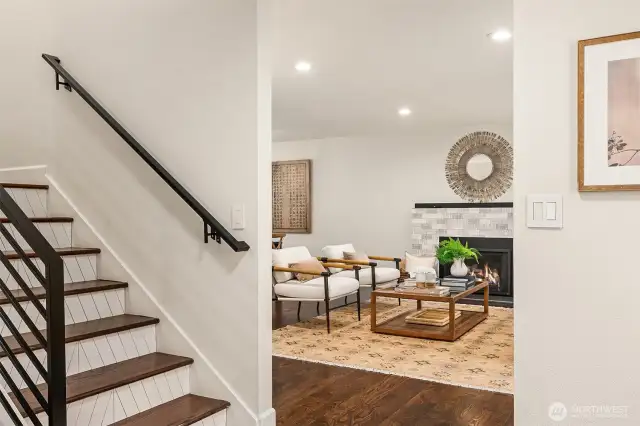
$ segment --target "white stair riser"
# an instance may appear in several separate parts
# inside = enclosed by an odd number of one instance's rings
[[[143,327],[110,334],[77,342],[69,343],[65,346],[65,351],[67,363],[67,376],[98,368],[152,353],[156,351],[156,342],[155,325]],[[16,356],[29,375],[37,384],[43,383],[44,379],[40,376],[27,355],[23,353]],[[14,366],[8,358],[4,357],[0,361],[19,388],[26,388],[27,385]],[[38,350],[34,353],[46,369],[46,351]],[[5,391],[10,392],[8,387],[1,377],[0,384]]]
[[[37,222],[33,224],[54,248],[63,248],[72,246],[72,223],[68,222]],[[14,226],[10,224],[4,224],[13,237],[23,249],[29,249],[31,248]],[[0,250],[5,251],[14,251],[14,249],[5,238],[4,236],[0,235]]]
[[[219,412],[198,422],[193,423],[191,426],[226,426],[226,420],[227,416],[226,413],[226,409]]]
[[[126,310],[125,301],[125,288],[120,289],[94,292],[84,294],[65,296],[65,323],[66,325],[124,314]],[[27,333],[31,332],[15,308],[10,304],[6,304],[1,306],[20,333]],[[46,329],[46,324],[45,320],[36,309],[32,302],[20,302],[21,306],[38,329]],[[3,321],[0,320],[0,335],[5,336],[11,335],[11,332]],[[41,302],[46,309],[46,301],[40,298]]]
[[[29,217],[48,217],[47,200],[47,190],[39,189],[7,188],[6,189],[7,191],[25,213]],[[0,210],[0,217],[6,217],[4,213]]]
[[[97,271],[97,255],[79,255],[77,256],[63,256],[64,268],[64,282],[68,283],[95,280],[98,276]],[[18,259],[10,260],[12,265],[18,272],[29,287],[40,287],[41,284],[27,267],[22,260]],[[0,264],[0,277],[12,291],[20,288],[9,271],[5,268],[4,264]],[[44,273],[44,265],[39,258],[31,258],[33,262],[40,271]]]
[[[83,399],[67,405],[67,426],[103,426],[116,422],[190,393],[189,384],[189,366],[163,373],[110,391],[101,393],[95,396]],[[41,413],[38,417],[43,424],[48,424],[46,413]],[[33,425],[28,419],[24,424]]]

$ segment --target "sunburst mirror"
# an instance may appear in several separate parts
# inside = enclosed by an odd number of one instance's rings
[[[496,133],[484,131],[478,131],[466,135],[456,142],[448,154],[445,167],[446,178],[449,185],[454,192],[462,198],[471,202],[487,202],[497,199],[509,189],[512,183],[513,175],[513,149],[507,140]]]

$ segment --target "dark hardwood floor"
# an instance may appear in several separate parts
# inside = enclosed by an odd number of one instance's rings
[[[330,425],[395,426],[513,426],[513,396],[390,375],[274,357],[273,366],[274,405],[277,415],[277,426]]]
[[[343,425],[374,426],[509,426],[514,424],[513,396],[397,376],[282,358],[273,356],[273,394],[278,426],[325,426]],[[276,329],[297,322],[297,303],[273,303],[272,327]],[[316,316],[316,304],[303,302],[301,313],[302,321]],[[345,301],[334,301],[338,306]],[[320,312],[324,311],[321,305]]]

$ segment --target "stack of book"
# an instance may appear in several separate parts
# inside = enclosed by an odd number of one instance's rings
[[[450,288],[449,287],[439,286],[435,286],[437,287],[427,288],[417,288],[413,291],[419,292],[421,294],[426,294],[432,296],[448,296],[450,292]]]
[[[450,314],[448,310],[430,309],[426,309],[410,315],[405,318],[405,322],[415,324],[438,326],[444,326],[450,323]],[[456,319],[460,317],[462,312],[456,310],[455,315]]]
[[[441,281],[441,285],[451,288],[452,290],[456,289],[457,290],[465,290],[472,287],[476,284],[476,276],[459,277],[449,276],[445,276]]]
[[[407,280],[400,286],[396,287],[396,291],[412,292],[434,296],[448,296],[450,292],[450,288],[443,286],[437,286],[429,288],[420,288],[416,286],[416,282],[414,281]]]

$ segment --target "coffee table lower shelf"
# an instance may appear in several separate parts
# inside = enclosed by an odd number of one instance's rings
[[[460,311],[461,315],[456,320],[452,331],[451,324],[443,326],[434,326],[409,323],[405,322],[405,318],[416,311],[410,310],[385,321],[372,327],[372,331],[379,333],[412,337],[449,341],[454,341],[463,335],[488,317],[488,314],[484,312],[468,311]]]

